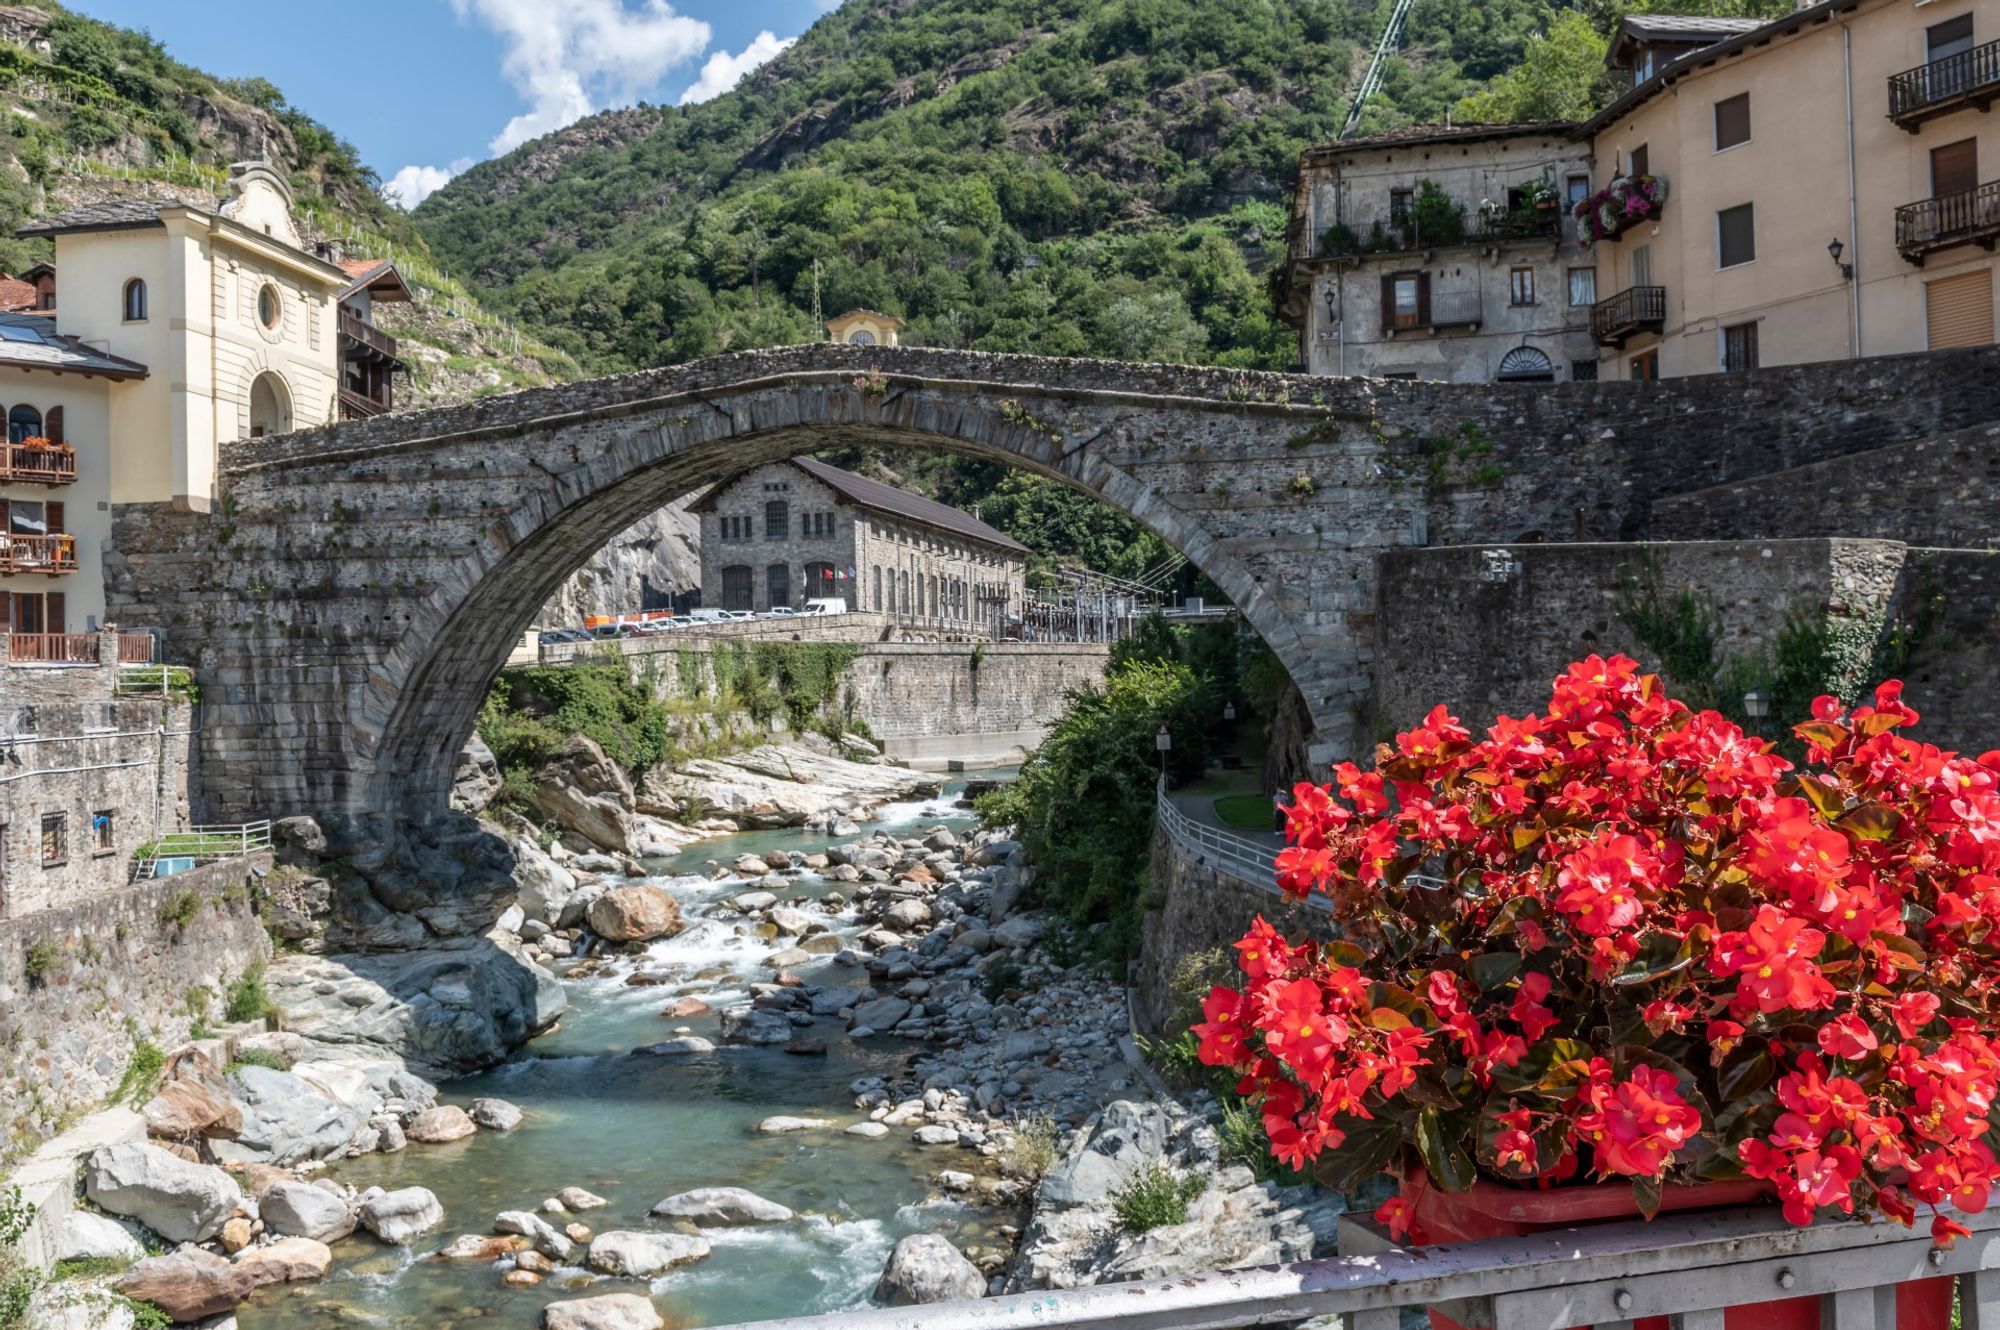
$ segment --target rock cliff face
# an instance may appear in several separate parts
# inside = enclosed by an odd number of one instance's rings
[[[538,621],[545,626],[576,626],[588,615],[665,607],[673,596],[700,586],[699,520],[685,511],[692,495],[641,520],[614,539],[577,572],[545,606]]]

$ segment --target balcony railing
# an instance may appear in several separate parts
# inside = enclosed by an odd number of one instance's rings
[[[78,567],[75,537],[67,534],[39,536],[0,534],[0,573],[15,574],[44,574],[52,576],[76,572]]]
[[[17,443],[0,443],[0,483],[64,486],[74,483],[77,476],[76,455],[72,449],[57,447],[31,447]]]
[[[1926,121],[1969,106],[1985,112],[2000,93],[2000,41],[1992,41],[1957,55],[1945,57],[1889,78],[1890,119],[1913,134]]]
[[[348,339],[390,359],[399,359],[397,339],[343,309],[338,316],[338,331],[341,337]]]
[[[1435,334],[1442,329],[1456,327],[1479,327],[1483,322],[1483,296],[1480,290],[1458,292],[1430,293],[1426,306],[1413,313],[1387,308],[1383,311],[1383,330],[1392,335],[1401,332],[1419,332]]]
[[[121,665],[149,665],[154,663],[156,640],[151,633],[119,633],[118,638],[118,660]]]
[[[343,419],[366,419],[392,410],[390,403],[378,401],[343,385],[339,390],[339,401]]]
[[[1991,252],[2000,238],[2000,181],[1985,183],[1971,190],[1945,195],[1903,206],[1896,211],[1897,248],[1904,258],[1922,268],[1925,257],[1932,252],[1965,244],[1977,244]]]
[[[1591,317],[1591,329],[1594,340],[1601,345],[1622,347],[1629,338],[1644,332],[1660,332],[1665,325],[1666,289],[1658,286],[1641,286],[1628,289],[1593,305]]]
[[[14,664],[78,665],[95,665],[99,663],[100,635],[95,633],[32,634],[15,633],[8,637],[8,660]]]
[[[1563,214],[1560,209],[1522,209],[1510,212],[1481,214],[1478,225],[1479,235],[1488,240],[1508,240],[1561,238]]]

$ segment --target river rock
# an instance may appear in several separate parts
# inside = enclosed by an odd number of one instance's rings
[[[164,1082],[157,1094],[141,1108],[149,1136],[185,1140],[201,1137],[232,1137],[239,1133],[243,1123],[242,1110],[231,1100],[229,1084],[220,1070],[200,1052],[190,1047],[176,1054],[166,1065]]]
[[[797,909],[786,907],[771,910],[768,917],[781,936],[802,937],[812,932],[823,930],[825,926],[824,921]]]
[[[878,1031],[890,1029],[905,1018],[911,1010],[911,1003],[899,997],[885,996],[855,1007],[849,1024],[854,1027],[866,1027]]]
[[[255,1272],[261,1284],[309,1282],[323,1279],[330,1268],[333,1254],[325,1243],[296,1236],[240,1251],[235,1258],[236,1265]]]
[[[36,1288],[28,1300],[21,1324],[28,1330],[136,1330],[136,1316],[133,1304],[107,1289],[88,1285],[78,1281],[65,1281]]]
[[[259,1212],[268,1229],[277,1234],[307,1238],[328,1244],[349,1236],[358,1222],[347,1201],[326,1189],[302,1182],[289,1180],[273,1183],[259,1198]]]
[[[721,1012],[720,1027],[724,1042],[732,1044],[777,1045],[789,1042],[793,1035],[793,1027],[787,1016],[782,1013],[758,1008],[735,1007]]]
[[[794,1218],[793,1210],[741,1188],[721,1186],[694,1189],[665,1198],[652,1207],[651,1215],[690,1220],[698,1227],[722,1227],[785,1222]]]
[[[1092,1205],[1104,1202],[1162,1156],[1175,1129],[1177,1115],[1165,1106],[1121,1100],[1105,1106],[1088,1131],[1079,1133],[1065,1156],[1044,1175],[1038,1194],[1038,1203],[1055,1206]]]
[[[766,1118],[757,1123],[754,1129],[758,1134],[783,1134],[827,1128],[835,1125],[831,1120],[782,1115],[775,1115]]]
[[[697,997],[682,997],[668,1003],[661,1013],[664,1018],[673,1019],[682,1019],[707,1014],[711,1011],[709,1004]]]
[[[145,1256],[145,1248],[126,1228],[106,1216],[83,1210],[74,1210],[63,1220],[55,1257],[59,1261],[110,1260],[137,1261]]]
[[[993,944],[1003,947],[1013,949],[1030,947],[1040,940],[1044,930],[1042,921],[1029,915],[1010,919],[994,928],[991,933]]]
[[[384,1242],[394,1245],[405,1245],[413,1238],[443,1223],[444,1211],[435,1194],[425,1188],[413,1186],[380,1194],[362,1202],[358,1217],[360,1225]]]
[[[611,1204],[607,1199],[580,1187],[570,1186],[557,1191],[556,1198],[567,1210],[581,1212],[603,1208]]]
[[[670,1057],[703,1055],[713,1053],[717,1047],[714,1043],[701,1037],[689,1035],[677,1037],[633,1050],[634,1055],[664,1056]]]
[[[815,993],[811,1001],[811,1010],[814,1015],[836,1015],[843,1010],[860,1005],[873,997],[873,990],[866,988],[827,988]]]
[[[777,896],[773,893],[765,891],[754,891],[744,893],[732,898],[728,903],[739,912],[745,914],[752,914],[771,909],[777,902]]]
[[[113,1287],[124,1296],[159,1306],[175,1323],[187,1324],[231,1311],[265,1283],[261,1271],[240,1266],[197,1247],[185,1246],[174,1252],[140,1261],[114,1280]]]
[[[872,1121],[865,1121],[851,1125],[845,1129],[847,1134],[874,1139],[886,1136],[890,1129],[881,1123]]]
[[[516,1268],[507,1271],[502,1275],[501,1282],[504,1287],[534,1287],[544,1282],[545,1275],[538,1272],[521,1267],[517,1264]]]
[[[595,1236],[589,1246],[586,1263],[589,1268],[603,1274],[649,1278],[668,1269],[707,1258],[711,1251],[707,1239],[688,1234],[629,1231],[612,1231]]]
[[[899,932],[910,933],[929,922],[932,911],[924,901],[911,899],[900,901],[889,907],[882,916],[882,921],[886,926]]]
[[[803,826],[855,808],[873,808],[882,803],[938,792],[939,778],[905,769],[853,762],[796,744],[770,744],[722,759],[701,759],[685,763],[671,771],[656,769],[646,777],[645,799],[673,807],[696,798],[745,827]]]
[[[134,1219],[171,1242],[202,1242],[214,1237],[244,1201],[237,1183],[219,1168],[190,1162],[156,1146],[140,1144],[123,1144],[106,1147],[91,1155],[85,1169],[85,1195],[102,1210]]]
[[[458,812],[478,815],[490,804],[501,788],[502,778],[496,757],[476,731],[468,739],[457,759],[450,796],[450,806]]]
[[[518,1234],[527,1238],[536,1250],[556,1261],[568,1261],[573,1253],[573,1241],[532,1211],[504,1211],[495,1218],[494,1227],[496,1231],[505,1234]]]
[[[469,1117],[480,1127],[501,1132],[513,1131],[524,1119],[524,1113],[519,1107],[506,1100],[489,1097],[482,1097],[472,1101],[468,1108]]]
[[[648,1298],[635,1294],[620,1293],[552,1303],[543,1310],[544,1330],[662,1330],[665,1322]]]
[[[918,1127],[912,1135],[917,1144],[928,1146],[955,1145],[959,1140],[959,1130],[955,1127],[933,1124]]]
[[[364,1128],[369,1114],[330,1099],[297,1074],[254,1065],[243,1065],[228,1077],[233,1097],[242,1109],[242,1124],[233,1139],[211,1142],[211,1151],[225,1163],[267,1163],[282,1167],[325,1158],[343,1150]]]
[[[950,1300],[984,1297],[987,1286],[985,1277],[947,1238],[926,1233],[907,1236],[895,1244],[873,1296],[885,1306],[907,1306]]]
[[[410,1141],[427,1144],[441,1144],[463,1139],[474,1134],[478,1128],[474,1120],[465,1110],[454,1105],[441,1105],[426,1109],[404,1127],[405,1137]]]
[[[246,1216],[238,1215],[226,1221],[218,1239],[219,1244],[226,1253],[234,1254],[240,1252],[249,1245],[254,1235],[252,1221]]]
[[[274,1003],[286,1012],[288,1026],[314,1044],[338,1051],[348,1062],[370,1054],[406,1061],[419,1074],[437,1078],[460,1075],[496,1064],[536,1031],[555,1023],[567,1005],[561,984],[551,974],[489,938],[438,943],[418,951],[360,955],[278,957],[267,966],[266,981]]]
[[[457,1238],[436,1253],[436,1258],[441,1260],[494,1261],[516,1255],[524,1245],[518,1237],[468,1234]]]
[[[571,870],[556,861],[533,841],[525,838],[516,838],[512,843],[515,860],[513,876],[519,890],[517,902],[527,919],[549,925],[558,923],[568,899],[577,890],[578,880]]]
[[[642,942],[679,933],[684,926],[678,902],[666,889],[649,886],[626,886],[609,889],[590,902],[586,916],[592,930],[608,940],[622,942]]]
[[[594,741],[580,735],[571,735],[551,759],[533,773],[530,800],[545,819],[574,832],[583,839],[606,850],[622,853],[630,852],[633,787],[620,766],[608,758]]]

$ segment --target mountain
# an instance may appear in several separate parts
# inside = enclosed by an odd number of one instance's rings
[[[229,162],[265,156],[286,173],[295,192],[299,222],[310,240],[333,239],[352,257],[393,257],[418,298],[413,306],[382,306],[381,323],[400,340],[413,377],[399,405],[439,405],[577,375],[576,363],[488,311],[465,285],[445,275],[410,219],[380,199],[378,178],[333,131],[290,106],[279,89],[265,79],[222,80],[173,59],[156,39],[69,11],[51,0],[0,5],[0,268],[16,273],[52,256],[48,240],[16,240],[12,232],[28,219],[78,205],[135,196],[212,200],[225,192]]]

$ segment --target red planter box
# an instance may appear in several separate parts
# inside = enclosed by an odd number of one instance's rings
[[[1401,1194],[1413,1203],[1413,1222],[1436,1244],[1454,1243],[1641,1218],[1629,1184],[1612,1183],[1529,1190],[1479,1180],[1467,1192],[1448,1193],[1431,1185],[1427,1175],[1420,1172],[1404,1176]],[[1725,1311],[1725,1330],[1821,1330],[1820,1299],[1816,1295],[1731,1307]],[[1950,1330],[1953,1278],[1943,1276],[1901,1284],[1897,1291],[1897,1330]],[[1764,1201],[1772,1195],[1768,1184],[1753,1179],[1689,1187],[1670,1184],[1662,1189],[1661,1212],[1727,1209]],[[1632,1330],[1670,1330],[1668,1317],[1649,1317],[1636,1319]],[[1458,1323],[1432,1308],[1432,1330],[1466,1330]]]

